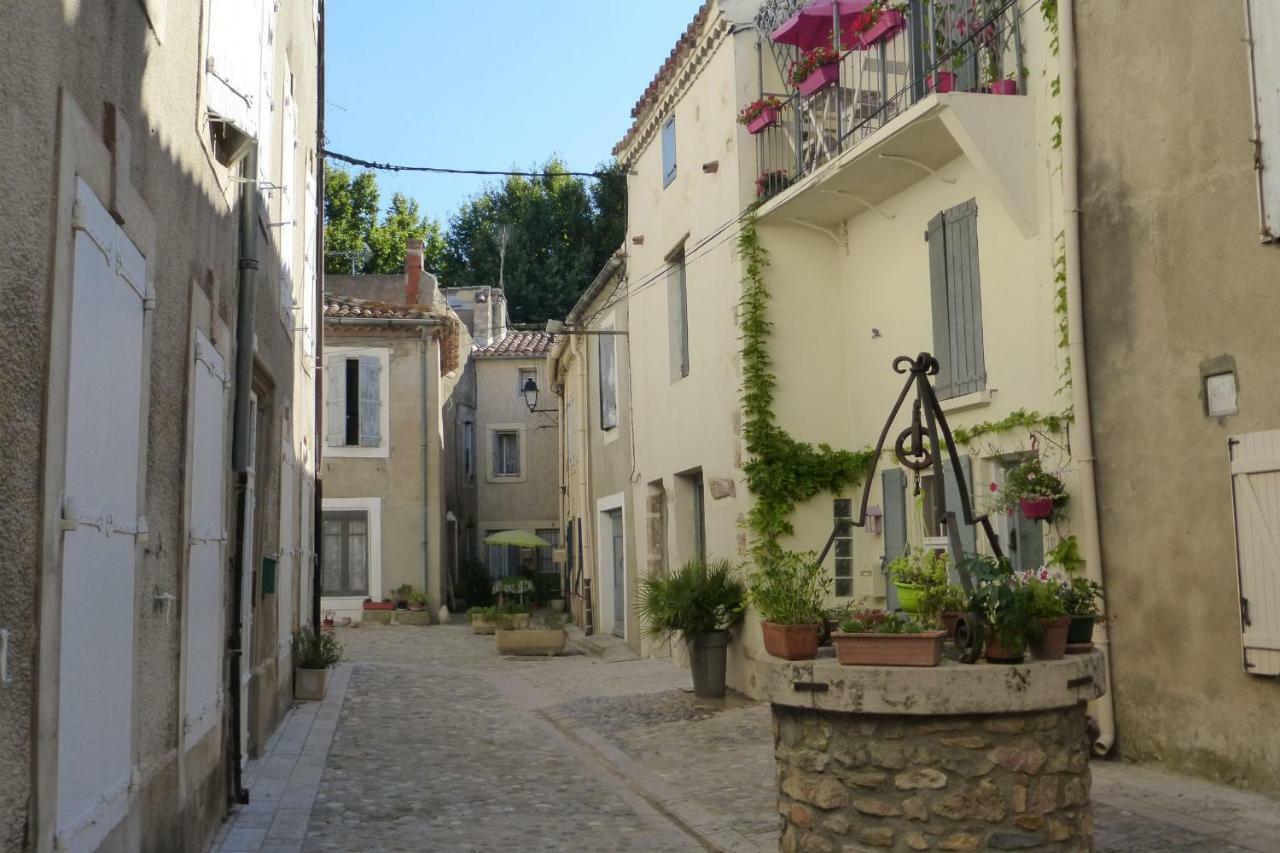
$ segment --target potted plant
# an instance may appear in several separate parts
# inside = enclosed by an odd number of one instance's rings
[[[322,619],[322,628],[331,629],[335,626],[335,610],[329,609],[324,611]]]
[[[940,585],[927,586],[921,595],[920,601],[921,617],[927,621],[937,621],[941,623],[949,639],[954,637],[957,620],[967,611],[967,596],[962,588],[955,584],[945,583]]]
[[[1064,584],[1064,606],[1069,619],[1069,624],[1066,641],[1066,651],[1070,653],[1082,653],[1092,649],[1094,625],[1099,617],[1102,589],[1097,583],[1081,576],[1067,578]]]
[[[420,612],[426,610],[429,604],[429,598],[425,592],[415,591],[409,594],[408,600],[407,609],[411,611]]]
[[[469,608],[466,614],[474,634],[493,634],[497,628],[495,621],[498,609],[495,605],[485,607],[475,607]]]
[[[646,634],[669,639],[679,633],[688,645],[695,695],[704,698],[722,697],[725,693],[726,655],[730,629],[742,621],[746,591],[742,582],[735,577],[734,567],[726,560],[691,560],[671,575],[648,575],[641,582],[638,596],[639,610],[644,620]]]
[[[757,199],[766,199],[788,188],[794,182],[788,171],[781,169],[763,171],[755,182]]]
[[[1060,660],[1065,653],[1069,621],[1064,601],[1064,581],[1051,575],[1048,569],[1043,567],[1039,570],[1018,572],[1015,576],[1015,581],[1028,587],[1030,591],[1030,609],[1036,628],[1029,638],[1033,657],[1042,660]]]
[[[496,646],[500,654],[532,656],[554,656],[562,653],[566,644],[563,613],[548,611],[542,613],[538,624],[531,626],[527,622],[523,628],[503,627],[496,631]]]
[[[340,642],[329,632],[317,633],[305,629],[294,632],[291,642],[294,665],[294,697],[301,700],[320,700],[324,698],[329,680],[330,668],[341,660],[343,648]]]
[[[404,584],[392,590],[391,596],[396,610],[407,610],[410,597],[414,590],[411,584]]]
[[[851,618],[844,621],[833,637],[839,662],[843,665],[917,666],[936,667],[941,660],[943,640],[947,632],[930,628],[920,622],[897,614],[890,614],[877,621],[865,621]]]
[[[739,113],[738,122],[746,126],[749,132],[754,135],[778,123],[782,102],[777,96],[769,95],[756,100],[745,106]]]
[[[1039,457],[1030,457],[1006,474],[1004,485],[997,491],[992,509],[1011,513],[1017,507],[1026,518],[1033,520],[1053,520],[1065,506],[1068,500],[1065,484],[1056,474],[1044,470]]]
[[[921,612],[921,598],[927,588],[946,584],[947,557],[945,553],[922,549],[908,550],[908,552],[890,562],[887,570],[897,590],[899,605],[906,612],[916,614]]]
[[[367,611],[388,610],[396,609],[394,603],[389,600],[385,599],[379,602],[372,601],[372,598],[366,598],[362,604],[362,609]]]
[[[772,559],[749,578],[749,600],[760,611],[765,651],[771,655],[789,660],[807,660],[815,657],[825,619],[824,606],[830,590],[831,580],[812,552],[800,553],[784,552],[781,556]]]
[[[833,48],[825,45],[820,45],[805,52],[791,67],[789,77],[790,82],[797,87],[800,94],[807,97],[828,86],[837,82],[839,74],[838,64],[839,56]]]
[[[866,49],[891,38],[906,27],[905,14],[907,7],[904,3],[891,4],[885,0],[875,0],[855,15],[850,29],[856,39],[856,47]]]
[[[1021,663],[1024,658],[1028,639],[1037,635],[1039,627],[1032,613],[1031,588],[1026,584],[1018,582],[1007,560],[1002,558],[998,561],[991,556],[974,556],[966,560],[965,566],[975,585],[970,601],[970,609],[984,617],[984,654],[987,660],[994,663]]]

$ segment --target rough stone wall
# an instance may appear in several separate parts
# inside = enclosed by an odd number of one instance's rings
[[[1084,706],[1021,714],[936,717],[839,714],[773,705],[773,717],[782,831],[781,850],[820,853],[881,848],[896,851],[969,851],[991,849],[1054,851],[1091,851],[1093,830]]]

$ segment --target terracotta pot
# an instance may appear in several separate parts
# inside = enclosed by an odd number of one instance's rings
[[[1070,624],[1070,616],[1065,616],[1050,618],[1041,618],[1037,620],[1042,628],[1042,633],[1040,638],[1030,644],[1033,657],[1039,660],[1057,660],[1063,658],[1066,648],[1068,631]]]
[[[816,625],[784,625],[766,621],[761,623],[765,649],[770,655],[788,660],[812,660],[816,655],[821,629]]]
[[[944,631],[926,631],[915,634],[834,633],[833,638],[839,662],[843,665],[896,666],[937,666],[941,660]]]
[[[1021,663],[1025,657],[1025,646],[1020,643],[1016,645],[1004,645],[999,636],[992,626],[988,624],[985,629],[985,643],[984,656],[987,661],[994,663]]]
[[[940,618],[943,623],[946,633],[948,639],[954,640],[957,621],[965,613],[962,611],[944,611],[939,614]]]

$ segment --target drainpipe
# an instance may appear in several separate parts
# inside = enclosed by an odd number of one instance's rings
[[[422,562],[423,592],[429,594],[429,526],[430,488],[428,479],[430,443],[428,415],[429,411],[428,400],[431,377],[428,374],[429,327],[424,326],[419,329],[419,345],[421,384],[420,403],[421,473],[423,491],[421,520],[422,530]]]
[[[313,506],[313,531],[311,600],[310,604],[312,629],[318,638],[321,629],[321,574],[323,539],[323,520],[321,466],[324,443],[323,404],[324,375],[323,371],[324,279],[325,274],[324,213],[325,159],[320,153],[316,163],[316,234],[317,284],[315,291],[314,335],[315,339],[314,389]],[[316,152],[322,152],[324,142],[325,70],[325,1],[318,0],[317,107]]]
[[[247,492],[252,450],[249,443],[252,432],[250,400],[255,332],[254,327],[258,262],[257,253],[257,144],[251,146],[243,162],[242,173],[251,177],[240,183],[240,204],[237,317],[232,462],[236,476],[235,499],[236,535],[232,563],[232,631],[228,639],[231,730],[228,745],[228,758],[230,766],[230,797],[233,803],[245,804],[249,803],[249,792],[243,785],[241,769],[241,724],[244,711],[240,702],[243,645],[243,581],[246,571],[244,560],[244,530],[251,520],[247,518]]]
[[[1095,466],[1084,335],[1081,269],[1076,68],[1076,50],[1073,0],[1059,0],[1060,73],[1062,116],[1062,160],[1068,332],[1068,352],[1071,364],[1072,400],[1076,426],[1073,455],[1077,461],[1080,481],[1079,518],[1087,577],[1101,585],[1104,579],[1099,531]],[[1107,755],[1115,742],[1115,722],[1107,622],[1102,619],[1095,628],[1094,643],[1104,656],[1106,693],[1094,702],[1092,709],[1101,731],[1093,750],[1098,755]]]
[[[589,566],[592,576],[591,603],[591,622],[583,628],[586,634],[594,634],[599,623],[600,577],[596,545],[597,521],[593,498],[591,471],[590,422],[591,417],[590,394],[590,349],[588,336],[577,335],[572,343],[577,345],[581,365],[580,376],[580,398],[583,402],[578,417],[581,428],[583,495],[583,517],[587,523],[582,551],[590,549],[591,559]],[[579,555],[585,564],[586,553]]]

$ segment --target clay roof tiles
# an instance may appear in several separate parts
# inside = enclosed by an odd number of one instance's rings
[[[539,357],[547,354],[555,341],[555,336],[547,332],[531,331],[512,331],[500,340],[483,347],[478,347],[473,354],[477,357],[495,357],[522,358]]]

